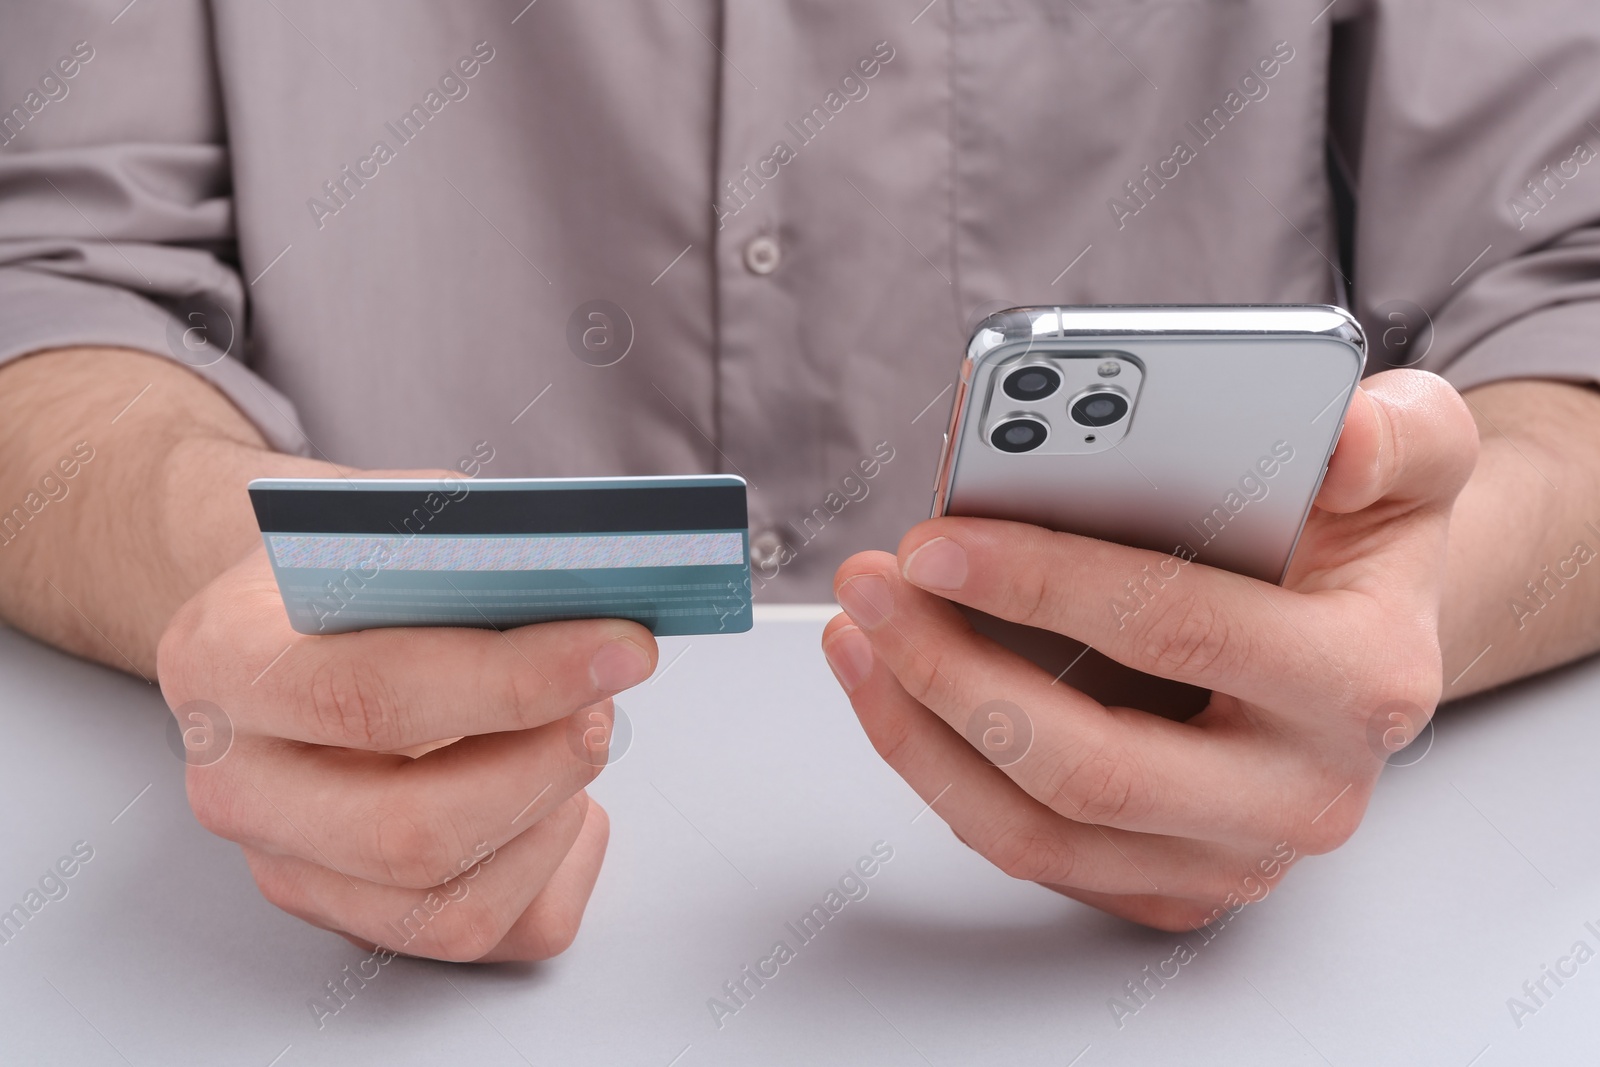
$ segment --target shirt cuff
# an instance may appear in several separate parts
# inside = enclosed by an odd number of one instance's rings
[[[1600,383],[1600,301],[1580,301],[1548,307],[1517,319],[1493,332],[1439,372],[1459,391],[1501,380],[1528,378],[1554,379],[1585,383]]]
[[[78,346],[106,346],[136,349],[183,365],[215,386],[250,420],[275,451],[308,456],[311,450],[292,402],[234,357],[243,343],[243,324],[235,324],[233,352],[203,366],[177,355],[185,325],[162,307],[118,287],[21,268],[0,269],[0,364],[41,350]]]

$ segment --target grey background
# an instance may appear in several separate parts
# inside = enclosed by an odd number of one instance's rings
[[[1428,756],[1384,775],[1362,830],[1342,851],[1303,862],[1268,901],[1233,920],[1176,977],[1119,1030],[1106,1004],[1124,983],[1172,954],[1176,937],[1136,928],[996,872],[963,847],[872,752],[816,648],[822,617],[766,612],[751,634],[663,641],[663,675],[621,700],[636,732],[631,747],[593,788],[613,816],[611,847],[583,929],[569,954],[546,964],[473,967],[396,959],[319,1031],[306,1001],[364,952],[275,910],[258,896],[238,849],[198,828],[184,801],[181,766],[165,742],[168,714],[155,687],[68,658],[0,629],[0,708],[11,737],[0,753],[0,907],[10,907],[78,839],[91,842],[96,855],[0,954],[0,1062],[111,1064],[557,1063],[654,1065],[830,1063],[935,1064],[1544,1064],[1593,1062],[1600,1005],[1600,959],[1591,961],[1518,1030],[1505,1002],[1581,937],[1600,949],[1582,923],[1600,920],[1600,853],[1594,835],[1600,663],[1590,662],[1444,712]],[[869,887],[719,1031],[705,1002],[771,946],[878,839],[896,850]]]

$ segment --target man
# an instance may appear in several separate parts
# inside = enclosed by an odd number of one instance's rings
[[[233,751],[187,778],[201,823],[241,844],[264,894],[282,908],[363,944],[393,945],[383,922],[470,870],[477,890],[404,948],[444,959],[539,958],[571,941],[605,850],[606,817],[582,792],[593,771],[564,743],[570,717],[649,677],[656,647],[640,626],[600,620],[486,633],[422,629],[305,639],[289,631],[242,489],[249,477],[443,469],[503,476],[732,471],[750,479],[758,597],[841,601],[824,648],[879,751],[965,840],[1004,870],[1153,926],[1191,926],[1354,831],[1380,765],[1368,732],[1394,712],[1412,730],[1436,703],[1569,660],[1600,647],[1600,585],[1587,576],[1600,508],[1600,225],[1600,14],[1588,0],[1482,0],[1457,11],[1409,0],[1200,3],[644,3],[100,3],[79,0],[0,14],[0,359],[0,607],[9,623],[81,655],[158,680],[171,705],[210,700],[233,721]],[[1194,567],[1123,630],[1104,605],[1156,556],[1010,524],[946,520],[908,529],[923,511],[959,351],[972,318],[1010,303],[1339,302],[1349,298],[1374,340],[1373,376],[1358,396],[1285,590]],[[1099,705],[968,633],[949,600],[1064,632],[1132,666],[1214,690],[1212,706],[1189,724]],[[1027,709],[1037,738],[1027,757],[997,773],[959,733],[972,709],[996,698]]]

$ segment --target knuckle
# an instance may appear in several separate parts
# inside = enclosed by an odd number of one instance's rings
[[[1376,772],[1358,779],[1330,768],[1308,776],[1309,782],[1302,794],[1280,805],[1283,812],[1273,837],[1291,842],[1296,852],[1302,854],[1323,854],[1339,848],[1353,836],[1363,820],[1368,799],[1377,777]]]
[[[605,770],[612,759],[609,748],[605,759],[596,758],[590,759],[569,759],[567,766],[576,770],[577,779],[572,781],[570,788],[583,789],[594,783]]]
[[[396,722],[398,708],[380,674],[367,661],[345,657],[331,657],[315,667],[301,693],[302,710],[321,736],[351,747],[380,750],[399,747],[400,731]]]
[[[593,832],[602,850],[606,847],[609,841],[610,827],[610,821],[608,813],[599,803],[590,799],[584,817],[585,823],[594,826]]]
[[[1073,885],[1076,863],[1076,851],[1059,835],[1051,833],[1027,821],[1013,823],[1000,829],[978,851],[1006,876],[1019,880],[1065,885]]]
[[[585,794],[576,793],[564,800],[540,821],[547,838],[543,847],[560,853],[565,858],[579,834],[588,815],[588,809],[593,806]]]
[[[1048,628],[1049,622],[1053,621],[1050,609],[1053,587],[1049,571],[1042,567],[1027,567],[1015,572],[1009,599],[1015,612],[1015,620],[1024,624]]]
[[[567,951],[575,941],[582,921],[586,900],[585,895],[556,894],[547,898],[542,894],[516,922],[514,937],[519,959],[541,960],[555,957]],[[579,823],[579,832],[589,828],[603,850],[609,837],[609,817],[600,805],[576,796],[566,807]]]
[[[514,666],[508,667],[503,660],[487,661],[482,664],[479,675],[485,703],[491,709],[505,709],[508,720],[520,728],[538,725],[550,719],[552,715],[540,713],[554,700],[552,686],[547,678],[531,669],[517,669],[527,667],[519,658]]]
[[[433,921],[433,956],[451,962],[470,962],[481,958],[495,948],[504,936],[507,924],[478,898],[469,896],[457,901],[447,903]]]
[[[1365,664],[1355,669],[1355,697],[1342,704],[1349,729],[1356,733],[1372,730],[1375,719],[1405,725],[1411,738],[1418,737],[1435,712],[1444,690],[1444,666],[1435,628],[1431,621],[1415,626],[1413,633],[1397,630],[1391,625],[1384,633],[1384,642],[1373,641]]]
[[[550,959],[567,951],[575,941],[581,922],[581,912],[577,907],[564,904],[556,908],[545,911],[529,924],[522,954],[533,960]]]
[[[1442,663],[1436,643],[1432,648],[1411,657],[1391,671],[1389,680],[1378,689],[1376,696],[1371,702],[1373,707],[1388,705],[1407,705],[1430,717],[1436,708],[1442,695],[1443,685]]]
[[[305,913],[304,899],[299,880],[288,873],[287,865],[269,862],[252,864],[252,875],[263,898],[278,909],[293,915],[301,915]]]
[[[1219,921],[1228,914],[1229,909],[1222,903],[1212,904],[1186,899],[1160,898],[1149,903],[1144,914],[1138,919],[1142,924],[1171,933],[1187,933],[1199,930]]]
[[[1400,688],[1384,687],[1367,698],[1352,704],[1348,711],[1348,729],[1352,746],[1364,741],[1373,756],[1382,761],[1401,747],[1422,740],[1436,711],[1438,696],[1437,688],[1413,687]]]
[[[1318,855],[1334,851],[1349,841],[1359,827],[1364,813],[1358,805],[1349,801],[1348,796],[1334,805],[1315,819],[1304,832],[1298,835],[1297,847],[1305,854]]]
[[[571,783],[571,789],[582,788],[595,780],[617,754],[612,747],[618,743],[616,732],[616,710],[612,701],[608,699],[570,714],[561,728],[567,733],[568,747],[568,758],[565,766],[573,772],[563,775],[563,780]]]
[[[948,680],[951,676],[947,670],[949,653],[939,646],[918,648],[908,645],[900,664],[895,673],[907,693],[920,703],[931,707],[950,685]]]
[[[1182,678],[1208,677],[1225,672],[1245,655],[1242,633],[1229,625],[1226,615],[1211,601],[1191,593],[1174,599],[1162,610],[1150,613],[1150,618],[1139,638],[1141,649],[1140,664],[1159,676]]]
[[[268,858],[263,861],[250,861],[250,876],[256,880],[256,890],[266,902],[276,909],[307,921],[314,920],[314,905],[304,883],[294,869],[294,865]]]
[[[1040,799],[1052,809],[1065,817],[1094,824],[1120,826],[1136,820],[1149,808],[1150,799],[1140,785],[1140,775],[1128,757],[1095,750],[1073,757],[1064,755],[1051,759]]]
[[[328,928],[325,916],[320,913],[314,894],[308,886],[300,866],[292,860],[258,851],[247,846],[242,850],[252,877],[262,898],[274,907],[303,921]]]
[[[1407,699],[1432,707],[1442,689],[1442,652],[1433,586],[1429,586],[1424,601],[1419,605],[1409,588],[1382,591],[1369,597],[1354,623],[1369,635],[1368,654],[1362,658],[1372,666],[1362,679],[1364,691],[1383,695],[1389,699]]]
[[[907,716],[874,713],[879,710],[874,707],[868,707],[864,704],[857,709],[858,718],[874,749],[889,766],[897,769],[908,765],[916,750],[915,739],[918,733],[914,726],[915,720]]]
[[[207,831],[221,838],[237,841],[242,840],[245,821],[240,806],[240,793],[226,775],[211,773],[215,768],[192,766],[187,769],[185,780],[187,799],[198,823]]]
[[[1207,857],[1192,861],[1184,866],[1175,877],[1163,879],[1163,887],[1189,901],[1209,901],[1226,902],[1230,896],[1249,901],[1250,886],[1258,886],[1260,882],[1248,868],[1242,868],[1238,860]],[[1264,899],[1263,895],[1254,899]]]
[[[423,811],[403,806],[395,806],[378,812],[373,818],[368,857],[375,868],[383,873],[388,884],[408,888],[427,888],[440,885],[456,872],[457,858],[464,854],[454,833]]]

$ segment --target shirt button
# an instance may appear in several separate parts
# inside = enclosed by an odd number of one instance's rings
[[[785,542],[780,534],[771,530],[765,530],[753,536],[750,542],[750,557],[752,565],[762,572],[768,572],[780,564]]]
[[[767,235],[761,235],[751,240],[744,248],[744,261],[748,270],[754,274],[763,276],[772,274],[778,267],[782,256],[781,247],[774,237]]]

